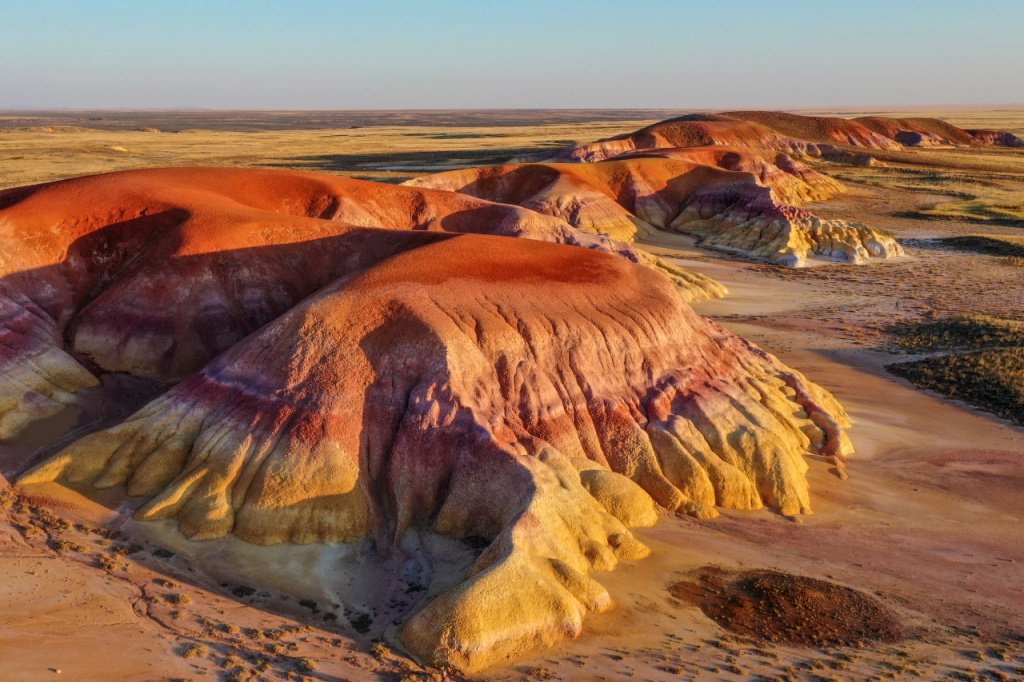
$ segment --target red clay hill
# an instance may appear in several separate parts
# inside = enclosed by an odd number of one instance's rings
[[[1011,133],[963,130],[938,119],[867,117],[852,119],[759,111],[739,111],[720,114],[694,114],[663,121],[628,134],[562,149],[546,161],[450,171],[412,180],[405,184],[448,190],[493,201],[519,205],[560,218],[584,230],[628,241],[649,236],[656,229],[693,235],[700,243],[785,265],[802,266],[812,257],[858,263],[870,258],[890,258],[904,253],[893,237],[881,229],[841,220],[825,220],[798,206],[828,199],[846,190],[840,183],[804,162],[827,161],[862,165],[876,163],[865,151],[929,146],[1024,145]]]
[[[852,119],[762,111],[737,111],[718,114],[692,114],[660,122],[631,133],[561,150],[554,159],[593,162],[615,157],[626,152],[647,149],[724,145],[781,151],[805,157],[857,162],[858,158],[851,150],[898,150],[906,146],[953,145],[967,146],[974,145],[1021,146],[1024,142],[1009,132],[963,130],[939,119],[929,118],[901,119],[877,116]]]
[[[93,176],[0,193],[0,409],[0,438],[18,434],[29,423],[74,403],[80,393],[96,384],[95,372],[119,372],[164,382],[179,380],[321,287],[402,250],[437,239],[443,233],[478,232],[588,246],[650,265],[669,276],[688,300],[722,294],[725,289],[708,278],[676,268],[623,244],[577,230],[559,220],[514,206],[495,204],[457,194],[288,171],[225,169],[157,169]]]
[[[0,197],[5,256],[4,293],[2,362],[45,390],[5,391],[21,421],[105,375],[121,372],[179,383],[121,422],[81,438],[22,476],[21,483],[57,480],[114,488],[147,500],[136,515],[143,520],[177,519],[185,536],[200,541],[232,533],[254,544],[372,541],[378,552],[400,555],[409,532],[485,539],[487,546],[465,574],[411,606],[402,618],[401,639],[410,650],[439,665],[472,672],[580,632],[585,614],[612,607],[608,592],[588,575],[649,553],[628,528],[656,523],[659,509],[713,518],[717,508],[772,508],[785,515],[810,513],[806,454],[821,454],[839,466],[849,450],[845,412],[830,395],[769,355],[693,312],[664,273],[630,261],[631,250],[581,234],[556,218],[455,193],[274,171],[176,169],[115,174],[8,192]]]
[[[840,183],[779,152],[714,145],[688,148],[675,147],[625,152],[610,160],[587,163],[525,163],[451,171],[411,180],[406,185],[448,190],[498,202],[516,204],[547,215],[556,216],[581,229],[626,241],[643,238],[658,230],[695,235],[705,244],[786,265],[801,265],[813,257],[858,263],[870,258],[886,258],[902,254],[902,249],[889,234],[858,223],[820,219],[809,211],[787,204],[826,199],[844,190]]]

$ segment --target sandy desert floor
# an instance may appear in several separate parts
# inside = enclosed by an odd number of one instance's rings
[[[813,461],[809,474],[816,513],[797,523],[768,512],[727,512],[707,521],[665,515],[655,528],[635,532],[653,551],[650,557],[595,577],[610,590],[618,608],[589,618],[582,638],[489,675],[487,679],[800,679],[1019,679],[1024,677],[1024,429],[972,408],[922,391],[884,371],[897,358],[892,325],[969,312],[1024,320],[1024,268],[1004,258],[950,249],[940,240],[963,235],[1017,236],[1023,226],[1012,214],[1024,196],[1024,152],[988,149],[893,152],[879,168],[825,167],[851,188],[843,197],[812,207],[818,215],[862,221],[895,232],[908,256],[857,267],[829,264],[794,270],[704,252],[681,236],[664,236],[644,247],[719,280],[731,290],[729,298],[697,304],[698,311],[757,343],[835,394],[856,421],[849,434],[857,450],[842,481],[825,461]],[[389,632],[352,632],[360,614],[335,613],[331,596],[362,588],[374,565],[363,547],[257,548],[233,539],[191,544],[169,524],[139,524],[131,520],[132,501],[50,485],[18,491],[0,488],[0,506],[10,522],[0,524],[0,656],[5,680],[302,679],[442,679],[441,672],[420,667],[381,641]],[[399,180],[443,165],[476,165],[576,139],[588,139],[634,129],[642,123],[637,119],[499,127],[401,126],[339,130],[228,131],[179,133],[14,131],[0,134],[0,187],[142,165],[280,165]],[[710,565],[730,572],[769,569],[827,580],[874,595],[898,616],[903,628],[900,640],[855,646],[798,647],[760,641],[726,631],[671,589]],[[935,112],[959,124],[1024,132],[1024,110]],[[9,480],[34,442],[3,446],[0,467]],[[473,558],[472,549],[453,543],[433,549],[456,566]],[[344,161],[334,166],[308,161],[314,151]]]

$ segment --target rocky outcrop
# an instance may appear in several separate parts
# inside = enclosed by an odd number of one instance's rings
[[[894,118],[876,117],[858,117],[855,121],[874,131],[887,136],[906,146],[974,146],[978,145],[1014,147],[1024,147],[1024,140],[1009,132],[988,130],[969,130],[960,128],[940,119],[930,118]]]
[[[585,614],[611,608],[609,593],[588,575],[649,553],[627,527],[652,524],[655,507],[708,518],[719,507],[750,510],[766,506],[788,515],[811,512],[804,455],[813,452],[839,463],[851,449],[843,431],[846,415],[830,395],[755,347],[695,314],[660,274],[606,253],[537,241],[479,235],[371,230],[374,237],[346,254],[363,263],[236,345],[119,425],[85,437],[22,477],[22,483],[56,480],[126,487],[128,494],[149,498],[137,515],[142,520],[177,519],[184,535],[198,541],[232,533],[257,544],[348,541],[370,535],[380,551],[400,551],[401,539],[412,529],[457,537],[480,536],[490,542],[457,586],[410,612],[400,634],[408,649],[438,665],[473,672],[580,632]],[[145,330],[137,317],[121,319],[124,327]]]
[[[105,372],[118,372],[163,382],[178,381],[323,286],[409,248],[436,240],[441,233],[484,233],[571,244],[606,251],[652,267],[669,276],[688,300],[721,294],[725,289],[708,278],[680,269],[611,239],[577,230],[559,219],[515,206],[495,204],[454,193],[365,182],[325,175],[253,169],[156,169],[95,176],[3,192],[0,201],[0,438],[16,435],[30,423],[68,407]]]
[[[1012,133],[1000,131],[984,130],[975,129],[967,131],[974,139],[983,144],[994,146],[998,146],[1014,148],[1024,148],[1024,140]]]
[[[161,169],[101,175],[5,191],[0,198],[0,438],[16,435],[31,423],[67,408],[105,372],[116,372],[173,383],[201,368],[209,359],[267,323],[322,286],[407,248],[436,239],[437,232],[478,232],[582,246],[619,255],[667,274],[688,301],[723,294],[724,288],[704,276],[677,267],[625,245],[575,228],[560,220],[514,206],[492,204],[453,193],[287,171],[227,169]],[[385,233],[398,229],[411,232],[396,238]]]
[[[605,160],[640,150],[698,147],[717,145],[784,152],[796,155],[846,162],[844,151],[835,145],[877,149],[900,149],[899,143],[850,120],[830,117],[811,117],[773,112],[731,112],[723,114],[692,114],[660,122],[632,133],[590,143],[581,144],[561,150],[550,160],[559,161],[592,162]]]
[[[553,161],[572,161],[593,162],[607,160],[632,151],[667,148],[697,147],[715,145],[784,151],[792,149],[792,141],[768,127],[755,122],[743,121],[720,115],[693,114],[657,123],[632,133],[564,149],[553,157]]]
[[[931,118],[895,118],[878,116],[857,117],[854,121],[873,131],[896,141],[905,146],[970,146],[977,142],[967,131],[939,119]]]
[[[690,161],[695,163],[753,175],[759,185],[770,188],[778,199],[784,203],[796,206],[811,202],[826,200],[846,191],[840,182],[823,174],[783,153],[748,148],[720,145],[644,150],[621,155],[619,159],[653,157]]]
[[[702,148],[692,153],[703,161],[715,161],[715,166],[675,157],[676,151],[645,157],[624,157],[608,161],[580,164],[517,164],[452,171],[415,179],[406,184],[458,192],[492,201],[515,204],[548,215],[556,216],[583,230],[604,234],[623,241],[645,237],[655,230],[667,230],[696,235],[708,245],[722,247],[781,264],[800,266],[809,258],[818,257],[857,263],[869,258],[884,258],[900,255],[903,251],[890,235],[858,223],[822,219],[780,201],[773,188],[762,184],[761,176],[787,193],[813,199],[839,187],[791,160],[775,158],[771,168],[751,153],[745,155]],[[720,165],[745,164],[754,172],[726,171]]]
[[[723,113],[725,117],[762,125],[785,137],[808,142],[883,150],[893,150],[900,149],[901,145],[893,139],[875,132],[856,121],[839,117],[821,116],[808,116],[772,111],[735,111]]]
[[[515,164],[450,171],[407,181],[408,185],[452,191],[496,202],[518,205],[545,215],[555,216],[582,230],[597,234],[605,234],[620,241],[633,241],[668,225],[691,194],[709,184],[739,180],[753,182],[751,177],[695,163],[668,159],[648,158],[588,164]]]
[[[709,245],[762,258],[781,265],[800,267],[813,257],[857,264],[872,258],[891,258],[903,255],[903,250],[891,235],[858,222],[819,218],[809,211],[779,203],[768,189],[755,186],[733,185],[706,188],[694,194],[668,228],[675,231],[698,235]]]
[[[872,158],[856,149],[899,150],[904,147],[994,145],[1016,147],[1018,138],[1010,133],[964,130],[939,119],[929,118],[897,118],[870,116],[851,119],[821,116],[805,116],[780,112],[754,111],[737,111],[718,114],[692,114],[660,122],[631,133],[593,142],[576,145],[558,151],[550,161],[597,162],[644,150],[701,147],[719,145],[765,151],[784,152],[793,156],[870,166]]]

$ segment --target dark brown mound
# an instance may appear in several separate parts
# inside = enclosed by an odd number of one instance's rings
[[[879,601],[858,591],[826,581],[769,570],[760,570],[735,573],[710,566],[699,570],[694,581],[674,583],[669,589],[672,596],[686,603],[698,606],[704,614],[729,631],[756,639],[780,644],[812,647],[843,646],[874,641],[896,641],[902,637],[900,622]]]

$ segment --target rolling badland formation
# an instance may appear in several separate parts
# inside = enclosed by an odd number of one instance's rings
[[[831,198],[844,191],[843,185],[801,163],[799,159],[820,159],[862,165],[876,162],[870,156],[848,149],[895,150],[907,146],[998,145],[1012,147],[1024,145],[1017,136],[986,131],[966,131],[936,119],[891,119],[873,116],[854,120],[765,112],[734,112],[720,115],[694,114],[662,122],[629,134],[564,149],[553,156],[554,163],[517,164],[453,171],[408,181],[411,185],[446,189],[560,216],[574,225],[628,240],[650,235],[655,228],[696,235],[708,244],[787,265],[799,265],[814,256],[854,262],[900,255],[902,250],[890,236],[866,225],[838,220],[823,220],[798,205]]]
[[[686,272],[606,238],[581,232],[562,222],[518,207],[486,202],[455,194],[283,171],[168,169],[98,176],[5,192],[0,198],[0,224],[4,225],[3,327],[10,352],[2,358],[5,405],[0,417],[0,435],[18,434],[29,422],[73,403],[79,394],[97,381],[73,355],[102,372],[122,372],[159,381],[177,381],[200,369],[206,362],[330,282],[446,233],[480,232],[580,245],[607,250],[664,271],[689,299],[721,294],[722,288],[704,276]]]
[[[706,520],[730,510],[769,508],[789,518],[812,512],[806,455],[827,460],[841,478],[851,447],[846,412],[830,394],[760,349],[693,312],[688,303],[727,294],[708,277],[650,255],[628,243],[667,231],[692,236],[702,245],[792,267],[826,259],[851,265],[903,255],[897,240],[880,228],[817,215],[799,206],[839,196],[846,188],[810,163],[869,164],[870,154],[912,147],[1019,146],[1015,135],[963,130],[933,119],[838,119],[753,112],[675,118],[628,135],[560,150],[551,159],[447,171],[392,185],[292,171],[184,168],[104,174],[0,192],[1,436],[11,439],[66,408],[87,406],[112,378],[125,377],[162,387],[135,413],[24,463],[23,486],[57,481],[145,498],[135,517],[142,521],[175,520],[185,537],[201,542],[232,534],[256,545],[371,542],[378,552],[402,554],[410,531],[484,540],[486,547],[449,589],[412,604],[401,617],[400,642],[423,661],[465,672],[483,670],[581,633],[584,616],[612,608],[611,596],[590,574],[650,554],[630,529],[652,526],[664,511]]]

